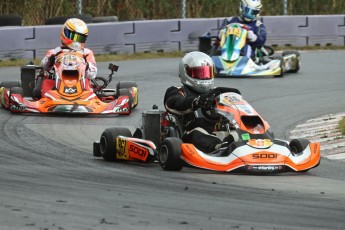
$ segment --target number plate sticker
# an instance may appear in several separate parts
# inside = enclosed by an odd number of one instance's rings
[[[127,143],[126,139],[118,137],[116,139],[116,158],[119,159],[128,160],[129,156],[127,149]]]

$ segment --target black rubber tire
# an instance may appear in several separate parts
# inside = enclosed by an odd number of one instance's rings
[[[300,138],[296,139],[292,139],[289,144],[290,150],[293,153],[291,154],[298,155],[302,153],[300,152],[302,152],[309,146],[310,142],[309,140],[303,138]]]
[[[80,15],[66,16],[56,17],[50,18],[45,20],[45,25],[55,25],[64,24],[68,19],[73,18],[78,18],[82,20],[86,23],[92,23],[92,16],[89,14],[84,14]]]
[[[273,76],[276,78],[282,78],[284,75],[283,65],[284,59],[283,61],[283,56],[278,56],[273,59],[280,60],[280,63],[281,73],[278,75]]]
[[[300,60],[299,62],[300,57],[300,53],[296,50],[290,50],[286,51],[283,51],[282,55],[284,56],[292,54],[295,54],[297,57],[297,64],[296,69],[288,71],[290,73],[297,73],[300,69]]]
[[[100,153],[105,160],[108,161],[115,161],[117,160],[116,155],[116,137],[120,135],[128,137],[132,137],[130,130],[128,128],[120,127],[111,127],[113,128],[108,128],[104,130],[101,136],[100,141],[99,147],[100,149]]]
[[[21,26],[22,24],[22,18],[20,16],[12,14],[8,14],[10,15],[0,15],[0,26]]]
[[[133,107],[133,99],[131,94],[129,90],[130,89],[124,88],[126,89],[121,89],[117,90],[117,97],[122,96],[128,96],[129,98],[130,109],[134,108]]]
[[[158,156],[158,160],[160,165],[164,170],[171,171],[180,171],[183,167],[183,162],[181,158],[180,159],[181,153],[181,148],[182,140],[178,138],[172,137],[168,137],[162,142]]]
[[[13,87],[19,87],[21,86],[21,82],[19,81],[2,81],[4,82],[0,82],[0,87],[9,88],[9,89]]]
[[[120,92],[121,89],[128,89],[132,87],[138,88],[137,83],[129,81],[121,81],[117,83],[116,88],[116,92]],[[131,105],[133,110],[136,106],[137,107],[139,101],[138,100],[138,96],[137,94],[137,98],[133,98],[131,94],[130,95],[131,100],[132,98]],[[137,102],[135,105],[134,102],[137,101]],[[118,96],[121,94],[117,93]]]
[[[18,94],[22,96],[23,98],[24,92],[22,87],[12,87],[10,90],[10,95],[13,94]]]

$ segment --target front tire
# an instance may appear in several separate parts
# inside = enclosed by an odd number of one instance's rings
[[[289,144],[290,150],[293,153],[291,154],[298,155],[300,154],[309,146],[310,142],[309,140],[302,138],[298,138],[300,139],[295,139],[291,140]]]
[[[101,136],[99,146],[100,153],[102,156],[106,161],[115,161],[117,160],[116,155],[116,138],[121,135],[121,136],[132,137],[130,130],[128,128],[116,127],[112,127],[114,128],[109,128],[105,129]]]
[[[168,137],[162,142],[158,156],[158,160],[160,165],[164,170],[171,171],[180,171],[183,167],[183,163],[181,158],[181,146],[182,142],[181,139],[176,138],[172,137]]]

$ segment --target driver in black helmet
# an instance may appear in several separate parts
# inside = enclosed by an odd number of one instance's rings
[[[222,140],[213,134],[219,121],[207,119],[201,112],[201,108],[210,108],[214,102],[214,98],[211,98],[206,94],[210,91],[214,84],[214,75],[213,71],[214,65],[212,59],[207,55],[201,52],[195,51],[185,55],[180,62],[179,67],[179,76],[183,85],[181,87],[173,86],[167,89],[164,99],[164,105],[167,111],[178,116],[180,124],[181,124],[184,131],[182,138],[183,143],[191,143],[198,149],[206,153],[209,153],[218,149],[229,145],[229,142],[233,142],[233,137],[230,135],[226,137]]]

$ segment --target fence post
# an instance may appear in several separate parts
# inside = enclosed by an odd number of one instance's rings
[[[288,13],[288,0],[282,0],[282,7],[283,15],[287,15]]]
[[[182,14],[181,16],[184,20],[186,17],[186,0],[181,0],[182,10],[181,8]]]
[[[77,11],[78,15],[82,15],[82,0],[77,0]]]

